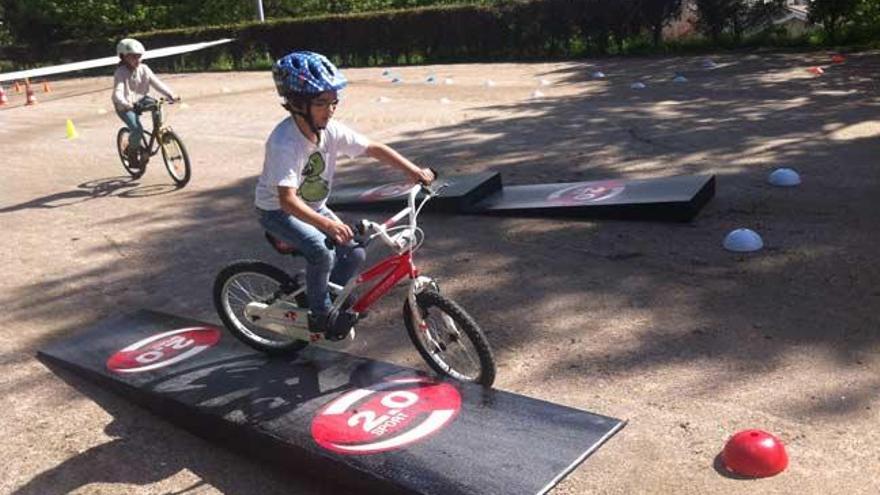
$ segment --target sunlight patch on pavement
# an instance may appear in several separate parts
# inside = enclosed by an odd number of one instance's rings
[[[880,136],[880,120],[869,120],[843,127],[835,130],[830,133],[830,139],[837,141],[843,141],[870,138]]]

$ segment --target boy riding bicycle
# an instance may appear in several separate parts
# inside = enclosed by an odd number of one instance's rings
[[[309,307],[309,329],[312,333],[329,331],[331,301],[328,290],[328,281],[344,286],[365,260],[364,248],[352,244],[353,232],[326,205],[332,186],[338,154],[353,158],[365,155],[399,169],[415,180],[429,185],[435,176],[428,168],[420,168],[385,144],[372,141],[341,123],[331,120],[338,103],[338,92],[347,85],[347,80],[325,56],[313,52],[301,51],[291,53],[275,62],[272,71],[277,91],[284,101],[282,105],[290,114],[273,129],[266,143],[263,169],[255,189],[255,202],[263,228],[279,239],[296,247],[306,260],[306,291]],[[324,244],[327,236],[337,243],[337,249],[330,249]],[[344,335],[327,335],[333,340]]]
[[[140,60],[145,51],[144,45],[135,39],[127,38],[122,40],[117,44],[116,51],[120,59],[119,64],[114,74],[114,82],[112,98],[117,114],[130,130],[127,154],[132,168],[142,168],[142,161],[140,146],[142,140],[143,128],[139,118],[140,112],[149,108],[155,101],[147,96],[151,85],[170,100],[178,100],[172,90],[159,79],[146,64],[141,63]]]

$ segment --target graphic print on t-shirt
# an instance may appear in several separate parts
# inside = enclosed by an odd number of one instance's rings
[[[328,196],[329,192],[328,182],[320,176],[324,171],[326,166],[323,158],[320,152],[316,151],[310,156],[302,174],[303,180],[298,190],[300,197],[306,201],[313,202],[321,201]]]

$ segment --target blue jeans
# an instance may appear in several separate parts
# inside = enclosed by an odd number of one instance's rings
[[[126,125],[130,131],[128,150],[138,149],[134,147],[141,144],[143,133],[143,127],[139,119],[139,115],[132,110],[122,111],[117,110],[117,114]]]
[[[365,249],[352,244],[337,247],[332,251],[325,246],[326,235],[315,227],[281,210],[258,210],[260,216],[259,221],[263,228],[279,239],[294,245],[306,260],[306,292],[310,311],[315,314],[327,314],[332,306],[328,291],[328,280],[339,285],[344,285],[352,278],[363,263],[366,257]],[[336,219],[335,213],[324,207],[317,212],[326,217]]]

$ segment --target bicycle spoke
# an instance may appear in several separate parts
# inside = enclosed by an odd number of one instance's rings
[[[252,300],[256,299],[253,294],[251,287],[245,287],[243,282],[238,279],[234,279],[232,288],[231,286],[229,290],[235,289],[239,290],[243,294],[246,299]]]
[[[233,290],[239,290],[242,296],[234,295],[238,300],[246,304],[253,301],[263,301],[269,298],[269,295],[263,295],[272,291],[267,288],[261,287],[254,287],[253,282],[247,280],[235,279],[230,287],[230,296],[234,294]]]
[[[441,311],[439,315],[429,315],[426,321],[428,329],[424,334],[433,349],[432,353],[439,361],[465,375],[472,378],[479,374],[480,366],[479,360],[474,357],[475,350],[470,349],[468,345],[469,339],[461,333],[454,319],[446,313]]]
[[[234,320],[239,331],[258,342],[265,344],[274,343],[279,345],[290,341],[283,337],[273,330],[267,329],[252,321],[246,315],[246,307],[253,302],[265,302],[277,295],[281,286],[274,280],[258,274],[245,273],[230,279],[225,291],[225,305],[229,310],[228,314]]]
[[[460,345],[456,346],[459,350],[458,354],[463,354],[466,359],[474,368],[479,369],[480,365],[478,359],[475,360],[472,352],[462,343],[460,343],[464,341],[459,340]]]
[[[234,297],[234,302],[240,304],[242,307],[247,305],[250,301],[250,300],[240,296],[231,292],[230,292],[229,296],[231,301]]]

